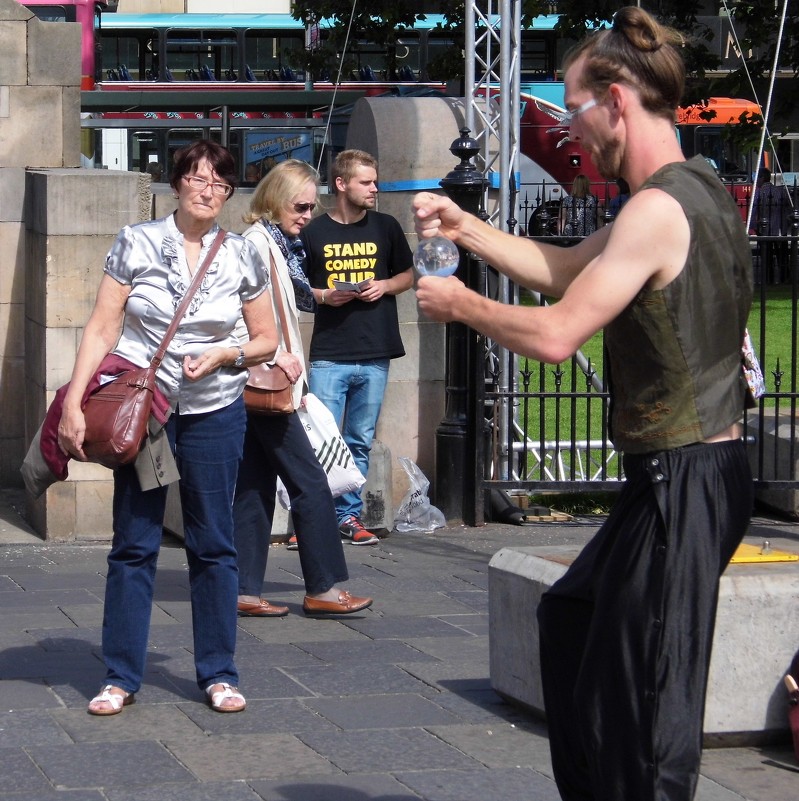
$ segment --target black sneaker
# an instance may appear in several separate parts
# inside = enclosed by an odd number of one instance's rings
[[[351,516],[340,524],[339,529],[342,537],[350,539],[353,545],[372,545],[379,542],[379,538],[366,529],[358,518],[354,516]]]

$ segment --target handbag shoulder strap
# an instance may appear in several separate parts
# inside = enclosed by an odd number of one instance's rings
[[[291,353],[291,345],[287,327],[285,312],[282,297],[282,289],[277,280],[277,272],[274,257],[270,250],[270,275],[273,287],[273,293],[276,301],[286,352]]]
[[[177,309],[169,326],[157,350],[150,363],[151,367],[157,370],[163,359],[169,344],[185,314],[192,299],[196,293],[209,267],[217,253],[227,232],[220,228],[210,248],[206,257],[196,272],[190,285]]]

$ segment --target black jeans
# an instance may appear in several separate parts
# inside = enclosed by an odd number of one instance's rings
[[[240,466],[233,508],[235,545],[238,555],[239,577],[239,594],[259,596],[264,582],[275,506],[276,483],[279,474],[290,497],[292,519],[297,533],[300,562],[307,594],[319,594],[348,579],[348,574],[334,504],[325,473],[316,457],[297,414],[286,415],[248,415],[243,458]]]
[[[641,456],[624,456],[626,483],[605,524],[573,563],[568,572],[545,593],[538,608],[542,679],[555,777],[564,801],[689,801],[693,798],[700,766],[704,704],[720,577],[749,525],[754,486],[742,441],[697,445]]]

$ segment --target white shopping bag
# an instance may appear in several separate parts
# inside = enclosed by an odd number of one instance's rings
[[[353,457],[339,430],[333,415],[315,395],[308,393],[304,398],[304,403],[298,408],[297,412],[318,460],[325,471],[333,497],[360,489],[367,481],[355,464]],[[277,489],[278,500],[285,509],[290,509],[290,501],[285,487],[278,477]]]

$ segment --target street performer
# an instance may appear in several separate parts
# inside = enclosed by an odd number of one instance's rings
[[[549,363],[561,363],[601,329],[608,352],[612,439],[624,456],[625,485],[605,524],[560,580],[545,594],[538,609],[543,688],[555,776],[563,801],[691,801],[700,769],[703,712],[720,576],[748,527],[754,491],[740,426],[745,393],[740,351],[752,295],[750,249],[736,205],[702,156],[685,161],[673,128],[685,80],[680,34],[662,26],[639,7],[618,10],[611,27],[591,34],[568,54],[565,64],[565,102],[571,139],[580,142],[606,180],[626,179],[632,194],[614,221],[569,249],[536,242],[491,228],[444,197],[422,192],[413,201],[419,238],[443,235],[483,258],[516,283],[560,300],[548,307],[505,306],[469,290],[457,278],[422,277],[416,295],[423,314],[437,321],[461,321],[516,353]]]

